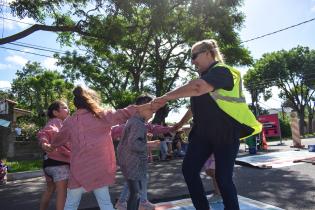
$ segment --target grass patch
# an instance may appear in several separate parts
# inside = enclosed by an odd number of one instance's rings
[[[42,168],[42,160],[30,160],[12,161],[8,161],[4,160],[5,163],[8,167],[8,172],[11,173],[17,172],[30,171],[38,170]]]

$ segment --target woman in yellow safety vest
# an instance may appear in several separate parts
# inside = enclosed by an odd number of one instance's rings
[[[164,105],[167,101],[185,97],[190,97],[191,106],[183,119],[178,123],[177,128],[184,124],[192,115],[193,119],[193,126],[189,136],[189,144],[187,152],[183,162],[182,169],[185,180],[188,187],[193,204],[197,210],[209,210],[209,205],[204,190],[200,176],[200,172],[204,164],[211,154],[214,154],[216,162],[215,163],[216,170],[215,175],[223,200],[224,205],[226,210],[237,210],[239,207],[237,196],[237,192],[232,179],[234,164],[239,148],[239,139],[261,132],[261,125],[249,109],[246,103],[242,91],[241,75],[236,69],[224,64],[219,48],[215,40],[210,39],[197,42],[192,46],[191,53],[191,59],[197,70],[200,77],[154,100],[151,105],[156,108]]]

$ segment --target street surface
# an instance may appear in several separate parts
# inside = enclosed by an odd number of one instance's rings
[[[269,169],[262,169],[245,166],[235,166],[235,174],[234,178],[238,191],[238,195],[289,210],[315,210],[315,165],[308,163],[303,164],[279,168]],[[148,190],[148,195],[151,202],[155,203],[179,199],[188,197],[188,191],[181,172],[181,166],[182,158],[169,161],[152,163],[149,167],[150,175]],[[34,210],[38,209],[39,201],[45,185],[44,178],[40,177],[28,179],[12,181],[0,186],[0,210]],[[90,210],[98,210],[97,203],[92,193],[88,193],[83,196],[79,209]],[[117,176],[116,184],[109,188],[113,202],[118,197],[122,187],[123,179],[119,170]],[[279,146],[277,142],[269,143],[269,152],[292,150],[294,149],[289,147],[292,145],[292,141],[284,141],[285,145]],[[205,188],[208,193],[212,192],[212,187],[211,180],[202,173],[202,176]],[[306,145],[311,144],[315,144],[315,138],[303,139],[302,143]],[[245,145],[241,145],[239,156],[248,155],[248,152],[244,152]],[[54,198],[51,204],[49,210],[54,210]],[[258,152],[258,154],[263,154],[263,152]]]

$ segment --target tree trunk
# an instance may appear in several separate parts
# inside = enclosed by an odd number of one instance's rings
[[[254,90],[250,91],[252,101],[252,105],[254,114],[256,117],[259,116],[258,105],[258,95],[257,90]]]
[[[304,131],[304,124],[305,126],[304,119],[305,115],[304,111],[304,107],[301,106],[301,108],[298,113],[299,113],[299,118],[301,119],[299,119],[300,135],[304,137],[305,132]]]
[[[308,113],[308,125],[309,123],[308,128],[308,133],[311,134],[313,133],[313,126],[314,110],[314,106],[313,108],[310,104],[311,102],[307,105]]]
[[[309,114],[308,117],[308,125],[309,123],[308,129],[308,133],[311,134],[313,133],[313,115]]]
[[[132,90],[136,92],[139,92],[140,76],[141,75],[135,74],[133,74],[133,82],[134,82]]]
[[[154,124],[159,124],[163,123],[163,124],[165,123],[165,119],[168,115],[169,111],[169,108],[166,104],[165,106],[159,109],[155,114],[154,118],[152,122]]]

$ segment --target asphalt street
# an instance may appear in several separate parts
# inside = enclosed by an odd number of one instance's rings
[[[289,210],[315,210],[315,165],[308,163],[280,168],[262,169],[245,166],[235,166],[234,180],[238,190],[238,194],[242,196]],[[155,162],[149,165],[150,176],[148,194],[150,201],[154,203],[188,197],[188,191],[181,172],[181,165],[182,159],[176,159],[164,162]],[[39,201],[45,185],[44,178],[39,177],[28,179],[11,181],[4,185],[0,185],[0,210],[34,210],[38,209]],[[98,210],[97,203],[92,193],[86,193],[82,199],[79,209],[86,210]],[[110,187],[110,192],[113,202],[118,196],[122,188],[123,179],[119,170],[117,176],[116,184]],[[293,150],[291,141],[284,141],[284,145],[278,145],[278,142],[269,143],[269,148],[268,152],[272,152],[289,150]],[[203,172],[201,175],[207,192],[211,193],[213,188],[210,180]],[[315,137],[308,139],[303,139],[302,143],[306,145],[311,144],[315,144]],[[244,150],[245,146],[241,144],[239,156],[249,155]],[[54,210],[54,197],[48,210]],[[264,152],[258,152],[258,154],[264,154]]]

